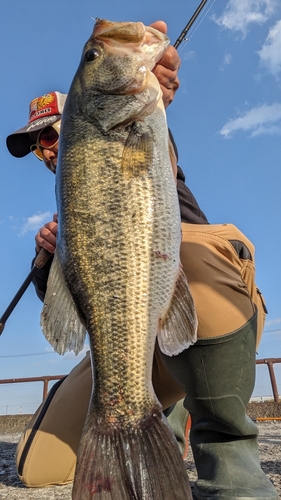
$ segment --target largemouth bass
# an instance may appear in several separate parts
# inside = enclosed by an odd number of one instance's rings
[[[195,342],[197,321],[188,285],[180,264],[179,253],[181,238],[180,216],[176,188],[169,155],[168,131],[159,83],[151,71],[169,44],[169,39],[163,34],[140,23],[115,23],[97,20],[91,37],[84,47],[81,62],[71,85],[64,111],[61,130],[59,158],[56,179],[56,190],[59,228],[56,252],[50,274],[42,317],[42,326],[47,338],[59,353],[72,349],[77,352],[82,348],[86,329],[89,335],[94,383],[88,414],[79,448],[73,494],[75,500],[184,500],[192,498],[186,471],[175,440],[162,415],[161,406],[154,392],[151,379],[156,338],[162,351],[171,357]]]

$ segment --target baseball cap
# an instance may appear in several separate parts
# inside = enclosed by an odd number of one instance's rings
[[[29,106],[29,116],[27,125],[23,127],[7,137],[6,142],[9,152],[14,156],[19,158],[25,156],[30,152],[30,148],[34,141],[29,135],[32,132],[38,131],[43,128],[52,124],[61,118],[61,117],[67,94],[63,94],[57,91],[55,91],[36,98],[32,100]]]

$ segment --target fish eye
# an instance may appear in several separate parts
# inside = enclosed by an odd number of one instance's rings
[[[85,52],[84,57],[85,61],[92,61],[99,57],[100,53],[99,52],[96,48],[91,48]]]

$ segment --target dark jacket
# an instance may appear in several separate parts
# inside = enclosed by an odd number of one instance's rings
[[[185,183],[185,178],[184,174],[179,166],[177,168],[177,189],[179,201],[181,217],[182,222],[194,224],[208,224],[208,221],[205,215],[200,208],[194,196]]]

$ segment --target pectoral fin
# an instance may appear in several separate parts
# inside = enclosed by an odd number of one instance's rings
[[[164,318],[160,320],[160,324],[158,334],[158,341],[161,351],[168,356],[173,356],[178,354],[196,342],[197,336],[197,330],[198,322],[192,296],[189,287],[185,273],[181,267],[170,306]]]
[[[124,148],[122,160],[122,166],[124,174],[128,178],[140,176],[147,173],[152,164],[154,143],[151,129],[149,127],[145,127],[141,122],[135,122],[132,126]]]
[[[51,267],[47,285],[47,291],[45,296],[43,309],[41,315],[41,326],[44,334],[49,343],[53,346],[54,350],[60,354],[64,354],[67,351],[73,350],[77,354],[82,350],[84,343],[86,332],[85,326],[81,322],[71,295],[66,285],[60,263],[56,254],[55,254]]]

